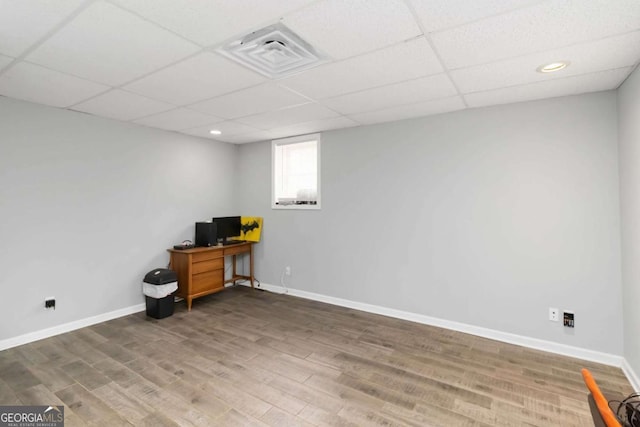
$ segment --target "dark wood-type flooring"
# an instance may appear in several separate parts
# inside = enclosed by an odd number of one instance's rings
[[[157,321],[139,313],[0,352],[0,404],[65,405],[66,426],[86,425],[107,426],[132,425],[155,426],[196,425],[201,426],[304,425],[357,426],[379,425],[442,426],[500,425],[505,426],[592,426],[580,369],[587,366],[605,392],[625,395],[633,391],[620,369],[506,344],[461,333],[292,297],[238,287],[195,301],[192,312],[187,312],[184,303],[177,304],[174,316]]]

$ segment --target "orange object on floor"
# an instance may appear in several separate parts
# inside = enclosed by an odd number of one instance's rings
[[[623,427],[613,412],[610,408],[607,400],[602,393],[589,370],[584,367],[581,371],[584,381],[592,396],[595,402],[601,417],[607,427]]]

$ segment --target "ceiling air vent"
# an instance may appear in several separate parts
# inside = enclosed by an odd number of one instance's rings
[[[319,55],[314,48],[295,34],[280,22],[249,34],[238,40],[232,41],[217,49],[217,51],[245,66],[271,78],[277,78],[318,65],[325,59]]]

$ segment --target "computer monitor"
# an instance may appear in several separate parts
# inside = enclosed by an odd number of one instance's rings
[[[217,227],[217,237],[218,239],[222,238],[225,243],[229,238],[238,237],[241,235],[241,216],[234,216],[232,217],[216,217],[212,218],[213,223],[215,223]]]
[[[217,224],[212,222],[197,222],[195,225],[195,245],[201,247],[208,247],[217,245]]]

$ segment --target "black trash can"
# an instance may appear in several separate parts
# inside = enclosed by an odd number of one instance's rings
[[[159,268],[151,271],[145,275],[143,286],[143,293],[145,294],[146,306],[146,312],[147,316],[158,319],[169,317],[174,313],[174,298],[172,294],[177,288],[177,276],[174,270]]]

